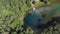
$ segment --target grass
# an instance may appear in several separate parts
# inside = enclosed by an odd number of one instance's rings
[[[0,34],[9,34],[11,32],[13,33],[11,34],[16,34],[18,30],[23,30],[22,24],[23,26],[24,24],[23,20],[24,16],[26,13],[27,12],[31,9],[31,4],[29,0],[0,0],[0,31],[1,33]],[[29,27],[29,29],[28,27],[26,31],[21,31],[18,33],[23,34],[25,33],[26,34],[30,33],[28,34],[33,34],[33,30]],[[38,8],[43,5],[45,4],[41,2],[42,3],[38,3],[38,1],[35,5],[37,9]],[[12,28],[12,31],[11,30]],[[14,30],[15,30],[15,31],[14,32]],[[30,30],[30,31],[29,32],[29,30]]]

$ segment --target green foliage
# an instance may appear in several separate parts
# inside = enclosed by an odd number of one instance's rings
[[[23,18],[22,18],[25,11],[27,11],[31,6],[29,3],[26,3],[26,0],[0,0],[0,26],[1,28],[0,28],[2,32],[2,34],[5,34],[5,32],[8,32],[6,34],[8,34],[11,29],[15,30],[14,29],[17,31],[18,28],[18,24],[20,27],[19,27],[20,29],[19,30],[21,30],[22,27],[21,26],[23,25],[23,20],[22,20]],[[12,34],[17,32],[14,32]],[[28,4],[30,5],[28,6]],[[7,30],[7,31],[4,30]],[[30,2],[30,1],[29,1]],[[16,29],[15,28],[16,28]],[[3,30],[3,31],[2,30]]]
[[[8,34],[10,31],[12,32],[12,34],[17,34],[18,29],[19,31],[20,29],[23,32],[19,32],[21,34],[25,33],[26,34],[33,34],[33,30],[31,28],[27,28],[27,30],[25,31],[23,31],[22,30],[23,30],[22,24],[23,25],[24,25],[23,20],[24,15],[27,11],[31,9],[31,4],[30,0],[0,0],[0,31],[1,33],[0,34]],[[38,3],[38,1],[35,5],[37,9],[38,6],[38,8],[43,5],[45,5],[45,4],[41,2],[42,3]],[[14,30],[16,31],[12,31],[11,31],[12,30],[10,29]],[[30,30],[30,31],[29,32],[29,30]]]

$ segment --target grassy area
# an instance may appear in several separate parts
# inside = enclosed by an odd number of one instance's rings
[[[17,31],[19,31],[19,34],[24,34],[25,33],[25,34],[33,34],[33,30],[29,26],[26,31],[25,30],[24,31],[22,31],[23,30],[23,27],[22,26],[24,25],[23,19],[26,14],[26,12],[28,12],[29,10],[31,10],[31,3],[30,0],[0,0],[0,34],[9,34],[11,32],[12,34],[17,34]],[[36,8],[39,8],[40,6],[46,5],[44,3],[41,2],[39,3],[38,2],[35,4]],[[20,31],[19,31],[20,30]],[[30,31],[29,31],[30,30]]]

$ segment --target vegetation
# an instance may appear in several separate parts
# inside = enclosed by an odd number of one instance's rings
[[[25,14],[26,16],[26,11],[27,13],[30,9],[31,11],[31,4],[30,0],[0,0],[0,34],[25,34],[23,33],[28,34],[33,34],[33,30],[29,27],[25,30],[23,27],[24,24],[23,19]],[[39,5],[38,1],[35,5],[36,5],[36,8],[41,6],[44,5],[45,5],[42,1]]]

